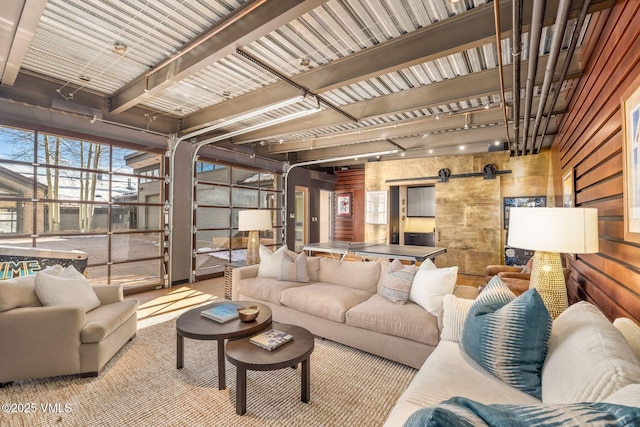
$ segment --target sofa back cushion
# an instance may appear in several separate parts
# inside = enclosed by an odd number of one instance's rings
[[[307,257],[307,269],[309,276],[309,282],[317,282],[319,279],[320,262],[322,257]]]
[[[0,312],[9,310],[20,307],[40,306],[41,304],[35,292],[35,274],[25,276],[12,278],[13,279],[0,280]]]
[[[544,403],[568,403],[590,401],[601,401],[619,389],[631,383],[640,383],[640,362],[628,345],[623,336],[599,310],[590,303],[582,301],[571,306],[554,321],[548,347],[548,352],[542,371],[542,399]]]
[[[341,261],[323,257],[321,261],[319,273],[319,281],[329,283],[340,285],[373,293],[376,293],[376,288],[380,273],[381,264],[376,262],[345,261]]]

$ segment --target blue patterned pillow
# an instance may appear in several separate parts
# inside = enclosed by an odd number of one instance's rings
[[[474,360],[494,375],[514,387],[541,399],[541,372],[547,350],[547,341],[551,333],[552,320],[537,290],[532,288],[516,298],[504,283],[496,275],[474,302],[465,321],[460,343],[462,349]]]
[[[531,427],[580,427],[585,426],[596,427],[600,426],[605,427],[622,426],[630,427],[640,425],[640,408],[599,402],[588,402],[564,404],[517,405],[499,404],[485,405],[466,398],[455,397],[437,405],[424,408],[413,413],[403,425],[406,427],[449,426]]]

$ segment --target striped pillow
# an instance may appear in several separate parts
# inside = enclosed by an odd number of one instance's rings
[[[382,286],[379,292],[382,296],[394,303],[399,304],[405,304],[408,300],[411,286],[418,269],[415,265],[403,265],[400,260],[394,259],[392,263],[389,265],[386,276],[383,280]]]
[[[460,342],[461,348],[474,360],[494,375],[510,385],[541,399],[541,373],[547,350],[547,341],[551,332],[552,320],[537,290],[532,288],[516,298],[499,277],[495,276],[474,302],[465,321]]]
[[[302,252],[297,255],[295,259],[286,252],[283,256],[280,273],[278,280],[293,282],[310,282],[307,265],[307,258],[305,253]]]

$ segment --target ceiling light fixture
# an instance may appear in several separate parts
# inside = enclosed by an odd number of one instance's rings
[[[192,138],[207,132],[245,120],[252,118],[267,112],[294,104],[303,100],[305,96],[301,95],[289,99],[265,106],[261,108],[227,119],[215,124],[210,125],[198,130],[185,135],[179,139],[183,140]]]
[[[231,96],[231,92],[227,90],[223,91],[221,95],[225,98],[229,98]]]
[[[249,132],[285,122],[318,112],[321,109],[316,109],[312,110],[305,110],[267,121],[251,126],[245,127],[241,129],[210,138],[200,142],[198,142],[198,145],[204,145],[216,142]]]
[[[310,58],[306,57],[302,57],[304,58],[300,58],[299,65],[302,67],[309,67],[311,62]]]
[[[113,45],[113,51],[118,54],[121,55],[125,55],[128,49],[126,45],[120,42],[116,41]]]

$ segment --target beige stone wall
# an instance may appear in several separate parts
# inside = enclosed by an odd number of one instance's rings
[[[436,246],[447,247],[447,254],[436,258],[436,264],[440,266],[458,265],[460,274],[484,275],[484,266],[493,263],[502,263],[506,233],[503,228],[503,197],[546,195],[550,206],[553,202],[553,187],[549,182],[549,151],[543,151],[537,155],[510,157],[508,152],[486,153],[367,163],[365,169],[365,191],[389,190],[391,185],[418,185],[436,183]],[[485,180],[481,177],[465,178],[451,178],[448,183],[437,183],[437,179],[430,181],[416,179],[436,175],[441,168],[449,168],[452,175],[476,172],[481,172],[484,166],[490,163],[495,163],[497,170],[512,170],[509,174],[500,175],[494,180]],[[388,226],[365,224],[365,241],[379,241],[389,237]],[[385,181],[400,178],[404,181],[389,183]],[[401,233],[407,219],[401,222]]]

